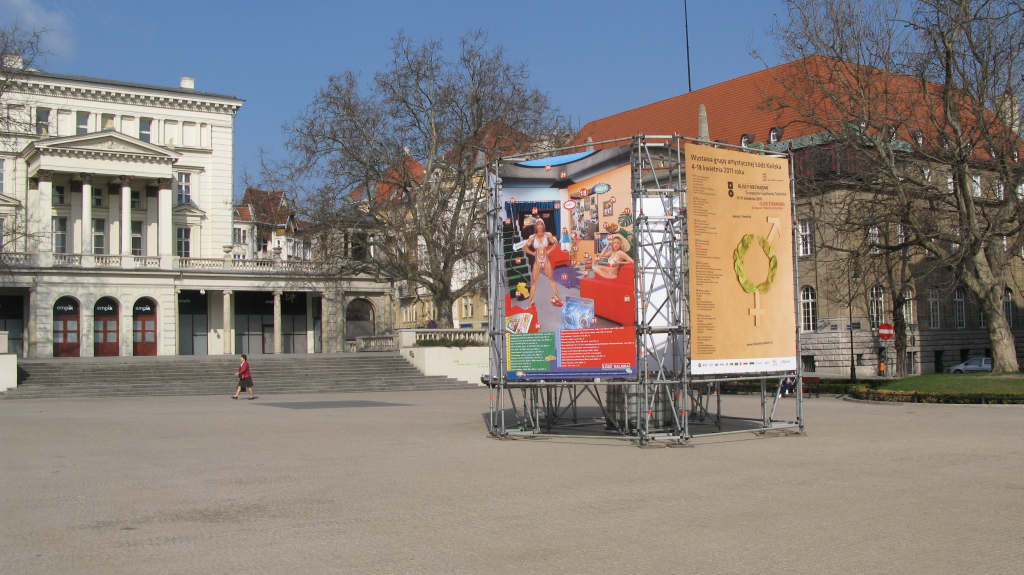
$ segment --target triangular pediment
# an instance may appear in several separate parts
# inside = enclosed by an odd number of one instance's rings
[[[180,204],[173,208],[173,213],[176,214],[190,216],[205,216],[206,212],[195,206],[190,204]]]
[[[172,160],[181,157],[181,153],[162,146],[157,145],[111,130],[102,131],[79,135],[45,139],[34,142],[29,147],[42,152],[71,150],[98,152],[110,152],[162,157]]]
[[[21,202],[11,197],[7,196],[3,194],[0,194],[0,207],[21,207]]]

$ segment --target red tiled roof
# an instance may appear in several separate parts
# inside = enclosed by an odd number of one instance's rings
[[[754,134],[757,141],[766,141],[770,128],[785,127],[785,139],[801,136],[814,131],[803,125],[803,134],[799,125],[786,126],[795,118],[791,111],[776,112],[764,105],[764,95],[779,86],[776,78],[786,72],[785,68],[793,64],[785,64],[757,72],[590,122],[583,127],[573,142],[583,144],[588,136],[597,142],[633,136],[640,132],[649,135],[671,135],[675,133],[695,139],[698,135],[698,121],[699,105],[704,104],[708,116],[709,136],[711,140],[722,140],[737,146],[743,134]]]
[[[232,208],[236,214],[233,218],[234,221],[249,222],[253,221],[252,214],[250,209],[248,205],[237,205]]]

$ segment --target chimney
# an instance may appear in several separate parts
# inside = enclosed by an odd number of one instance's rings
[[[188,76],[182,76],[180,82],[180,87],[183,89],[195,89],[195,78]]]
[[[1004,95],[995,97],[993,101],[996,111],[997,117],[1006,124],[1008,124],[1015,133],[1020,134],[1022,121],[1021,120],[1019,102],[1017,98],[1009,93]]]
[[[588,136],[585,141],[586,146],[586,150],[587,152],[594,151],[593,141],[592,137]]]
[[[698,121],[699,125],[698,130],[698,139],[702,141],[710,141],[709,134],[707,114],[704,104],[700,104],[699,109],[699,116]]]

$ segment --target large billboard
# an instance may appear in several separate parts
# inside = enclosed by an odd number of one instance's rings
[[[501,230],[505,271],[506,367],[509,380],[562,380],[636,377],[635,282],[630,168],[627,155],[623,161],[597,163],[610,153],[578,154],[559,164],[559,158],[513,165],[502,174],[501,203],[505,211]]]
[[[796,370],[796,339],[793,276],[793,254],[791,186],[787,159],[688,143],[685,147],[689,224],[691,343],[691,374],[736,374]]]

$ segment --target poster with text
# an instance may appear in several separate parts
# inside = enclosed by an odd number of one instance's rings
[[[506,369],[510,380],[568,380],[635,377],[636,357],[634,263],[630,168],[627,163],[582,180],[551,188],[503,186],[500,198],[505,211],[502,229],[505,273]],[[556,163],[554,173],[562,170]]]
[[[689,144],[685,147],[689,222],[691,321],[691,371],[694,375],[775,372],[796,369],[796,345],[792,243],[792,207],[788,160],[735,150]]]

